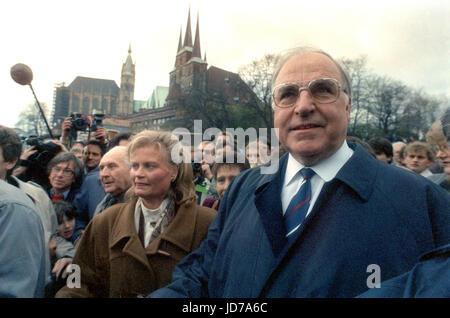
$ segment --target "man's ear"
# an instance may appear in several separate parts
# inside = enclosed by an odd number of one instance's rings
[[[6,170],[8,171],[12,169],[13,169],[16,164],[18,160],[18,158],[16,158],[8,162],[5,162]]]
[[[347,113],[347,121],[350,122],[351,112],[351,97],[349,97],[346,93],[345,96],[345,101],[346,103],[345,110]]]

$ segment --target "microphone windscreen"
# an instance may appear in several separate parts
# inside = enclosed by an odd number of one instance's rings
[[[31,68],[24,64],[20,63],[18,63],[12,67],[10,72],[12,77],[14,81],[22,85],[28,85],[32,82],[33,78],[33,74]]]

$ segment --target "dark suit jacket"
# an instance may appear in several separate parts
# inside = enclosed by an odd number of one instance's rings
[[[99,175],[99,170],[100,169],[96,168],[85,176],[80,190],[73,201],[73,205],[77,208],[78,214],[76,218],[76,224],[72,240],[74,243],[81,235],[81,231],[85,229],[90,220],[93,218],[95,210],[100,201],[105,197],[106,193],[103,187],[102,187]]]
[[[259,168],[248,169],[233,180],[221,202],[218,215],[211,226],[207,238],[200,248],[182,261],[175,269],[173,282],[169,286],[153,293],[151,297],[341,297],[354,297],[367,290],[370,277],[369,266],[376,263],[381,270],[381,282],[411,269],[423,253],[450,242],[450,196],[446,191],[418,174],[377,161],[358,144],[348,144],[355,152],[333,180],[325,184],[311,212],[291,240],[286,240],[280,196],[287,159],[287,154],[281,158],[279,171],[271,175],[262,175]]]

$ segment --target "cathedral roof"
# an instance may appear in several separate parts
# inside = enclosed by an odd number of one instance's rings
[[[90,91],[104,94],[108,94],[119,95],[119,88],[115,82],[115,81],[111,80],[92,78],[87,77],[77,76],[74,80],[68,87],[73,90],[86,91]]]
[[[163,107],[165,103],[167,97],[169,93],[169,87],[167,87],[157,86],[153,91],[151,97],[149,98],[148,105],[150,109]]]
[[[217,91],[221,91],[228,87],[235,87],[237,83],[241,81],[240,76],[236,73],[235,73],[218,68],[212,65],[207,71],[208,85],[208,89],[210,92]]]

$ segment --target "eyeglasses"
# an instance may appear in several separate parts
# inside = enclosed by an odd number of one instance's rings
[[[272,96],[275,105],[281,108],[287,108],[293,106],[297,101],[302,90],[307,90],[315,101],[322,104],[334,103],[339,97],[342,87],[336,79],[328,78],[321,78],[310,81],[306,86],[300,86],[300,83],[307,81],[297,82],[291,82],[279,84],[273,89]]]
[[[433,150],[436,154],[439,151],[445,152],[450,149],[450,141],[447,141],[446,143],[438,145],[434,145],[433,148]]]
[[[62,171],[64,176],[72,176],[74,173],[75,172],[69,169],[65,168],[64,169],[56,166],[51,169],[56,173],[58,173]]]

